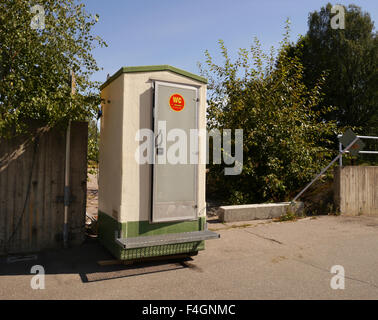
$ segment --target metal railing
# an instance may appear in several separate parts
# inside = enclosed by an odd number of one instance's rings
[[[342,150],[343,152],[343,146],[341,142],[339,142],[339,152],[342,153],[340,158],[339,159],[339,164],[341,168],[343,165],[343,155]],[[357,136],[357,138],[362,139],[378,140],[378,137],[372,136]],[[378,154],[378,151],[371,151],[367,150],[369,151],[359,151],[359,154]],[[340,138],[343,136],[340,134],[339,133],[338,138]],[[349,153],[349,151],[348,150],[343,153]]]
[[[343,150],[343,146],[341,142],[339,144],[339,152],[338,156],[333,159],[328,165],[328,166],[323,169],[303,190],[291,201],[291,204],[294,204],[312,184],[320,178],[338,159],[339,161],[340,167],[342,167],[342,158],[344,154],[349,153],[349,149],[360,139],[371,139],[378,140],[378,137],[370,136],[356,136],[354,140],[347,146]],[[378,151],[359,151],[360,154],[378,154]],[[342,137],[342,135],[338,135],[338,138]]]

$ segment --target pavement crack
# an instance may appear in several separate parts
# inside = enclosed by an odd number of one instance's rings
[[[304,264],[325,272],[330,274],[330,270],[326,269],[327,268],[320,267],[309,262],[304,261],[302,260],[298,260],[294,258],[292,259],[295,261]],[[363,280],[348,276],[345,275],[345,279],[347,279],[365,284],[367,285],[378,289],[378,286],[373,283]]]
[[[278,244],[283,245],[283,243],[275,239],[266,237],[263,236],[249,231],[247,230],[243,230],[246,232],[253,235],[265,240],[267,240]]]

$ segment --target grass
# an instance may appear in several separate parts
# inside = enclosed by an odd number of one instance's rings
[[[286,214],[278,218],[274,219],[275,222],[281,222],[292,221],[296,221],[298,218],[296,214],[290,211],[289,210]]]

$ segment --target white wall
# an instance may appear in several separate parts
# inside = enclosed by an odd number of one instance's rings
[[[101,129],[99,151],[99,210],[113,217],[118,220],[121,210],[122,180],[122,132],[123,122],[122,124],[124,105],[124,99],[122,94],[124,86],[123,77],[119,77],[102,90],[100,97],[106,101],[102,105],[103,114],[101,118]],[[106,102],[110,99],[110,103]]]

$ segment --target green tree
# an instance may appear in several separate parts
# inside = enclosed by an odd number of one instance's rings
[[[99,161],[99,130],[97,124],[99,123],[94,119],[90,119],[88,126],[88,159],[89,163],[95,166],[97,166]]]
[[[329,3],[318,11],[311,12],[308,19],[309,30],[306,35],[299,40],[290,50],[292,54],[296,54],[300,58],[304,68],[304,83],[310,87],[314,85],[321,74],[326,70],[327,74],[323,89],[325,94],[323,105],[338,107],[333,111],[324,116],[326,120],[336,120],[340,127],[359,127],[359,133],[378,134],[378,125],[377,121],[378,105],[378,41],[377,34],[374,30],[374,23],[368,13],[362,11],[360,7],[353,5],[345,6],[345,29],[332,29],[331,20],[334,15],[331,11],[332,5]]]
[[[237,176],[224,176],[224,166],[210,164],[207,180],[208,190],[211,196],[221,198],[235,204],[287,200],[310,180],[330,158],[333,153],[327,148],[333,144],[331,139],[336,133],[336,123],[320,121],[321,117],[331,110],[328,108],[314,108],[322,104],[321,86],[325,77],[320,77],[315,85],[309,89],[303,83],[303,68],[298,57],[291,57],[287,51],[289,44],[289,27],[276,56],[274,49],[267,55],[262,50],[257,39],[249,50],[240,48],[237,59],[231,59],[223,42],[219,41],[224,61],[222,65],[216,64],[208,51],[206,51],[206,66],[200,65],[202,74],[209,79],[208,129],[244,129],[244,160],[242,173]]]
[[[84,5],[75,0],[39,0],[35,2],[20,0],[0,0],[0,136],[10,136],[23,132],[30,120],[36,120],[45,125],[53,127],[67,124],[69,120],[85,120],[97,113],[97,107],[100,101],[98,93],[98,83],[90,81],[90,75],[99,70],[91,51],[97,45],[102,46],[107,45],[102,39],[93,35],[91,29],[98,19],[97,15],[93,16],[86,12]],[[70,70],[75,71],[77,94],[71,96]],[[35,24],[38,17],[40,24]]]

